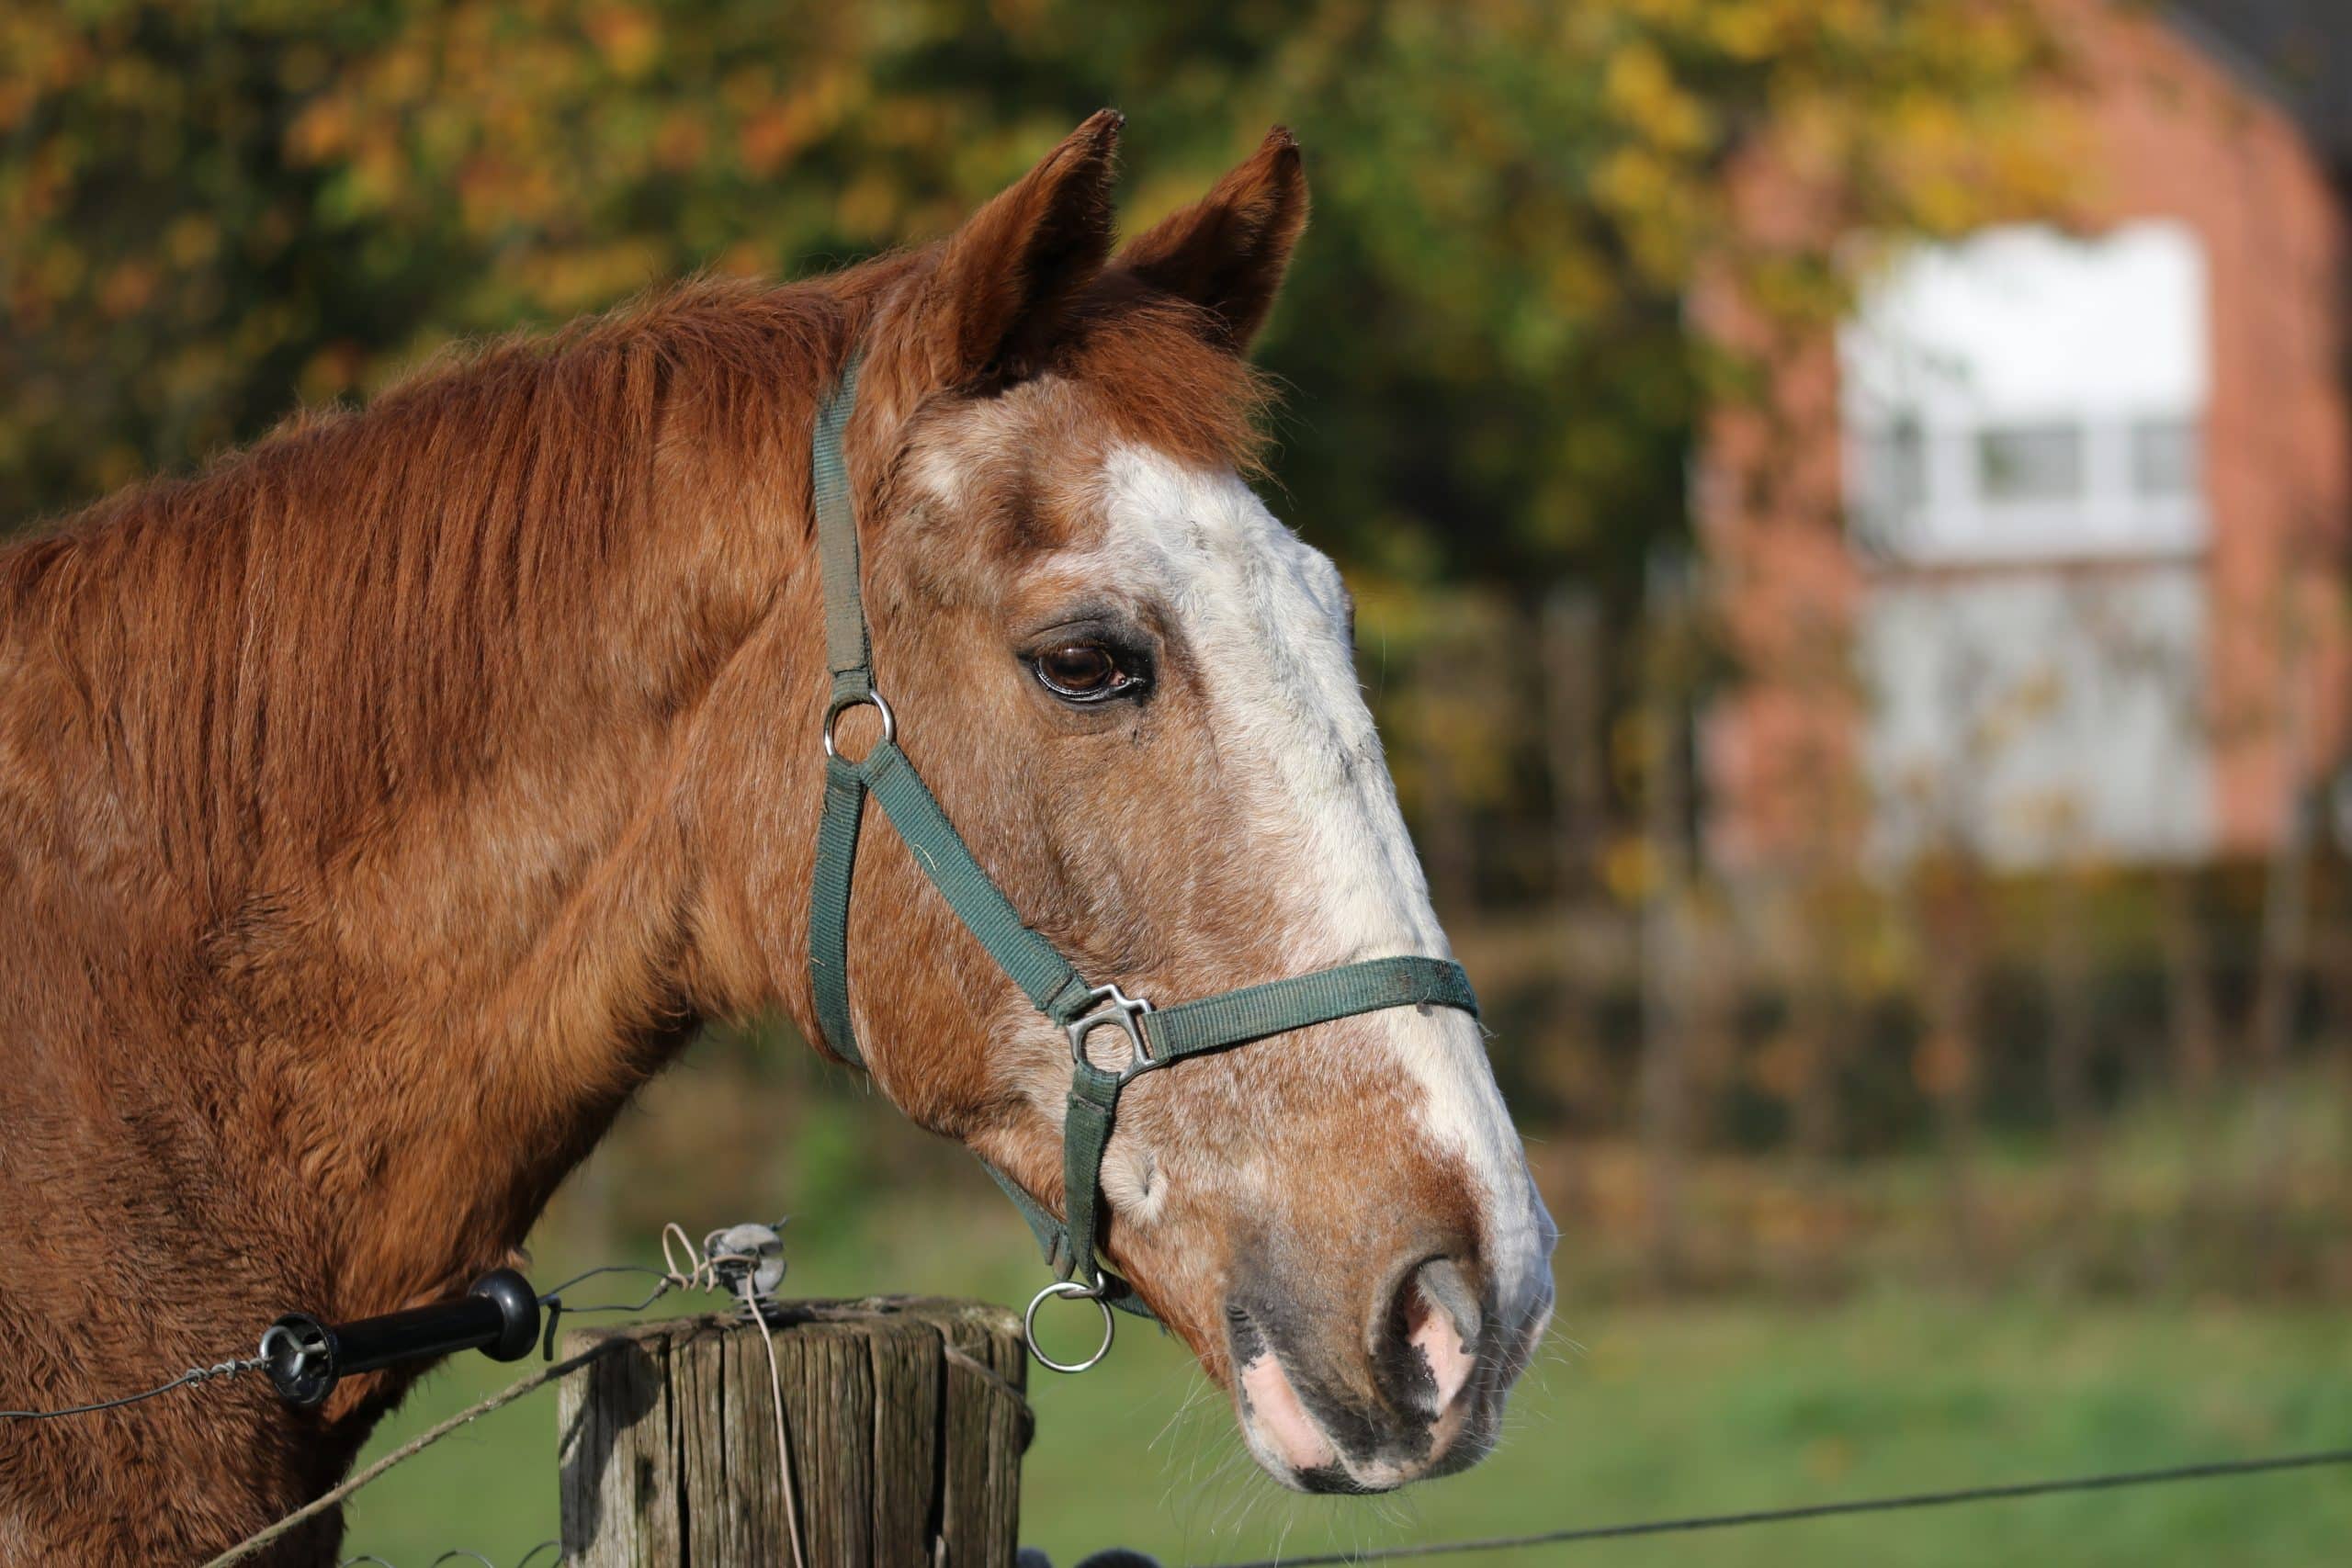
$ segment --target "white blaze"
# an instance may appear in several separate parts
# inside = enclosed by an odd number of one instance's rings
[[[1107,570],[1162,595],[1203,671],[1219,744],[1268,786],[1250,792],[1259,841],[1287,841],[1316,873],[1290,973],[1326,964],[1404,955],[1449,956],[1356,674],[1346,628],[1346,597],[1335,566],[1276,519],[1238,474],[1184,467],[1156,452],[1131,446],[1116,449],[1104,467]],[[1434,1146],[1461,1156],[1479,1186],[1487,1265],[1505,1319],[1517,1318],[1544,1288],[1552,1229],[1527,1173],[1520,1143],[1496,1087],[1476,1021],[1452,1008],[1374,1014],[1399,1068],[1424,1089],[1425,1131]]]

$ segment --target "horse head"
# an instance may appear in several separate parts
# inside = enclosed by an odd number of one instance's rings
[[[939,246],[899,268],[859,304],[860,392],[843,445],[861,545],[875,683],[888,693],[898,741],[1013,909],[1086,976],[1165,1004],[1371,959],[1447,952],[1354,671],[1351,601],[1333,563],[1272,515],[1248,481],[1261,384],[1242,358],[1272,303],[1308,207],[1299,149],[1279,130],[1204,197],[1114,250],[1110,190],[1118,117],[1098,114]],[[1492,1444],[1507,1393],[1549,1320],[1551,1225],[1468,1011],[1423,1003],[1325,1021],[1136,1078],[1102,1159],[1102,1253],[1230,1393],[1251,1452],[1278,1481],[1311,1491],[1373,1491],[1469,1465]],[[1070,1040],[1001,974],[897,836],[871,829],[857,857],[848,934],[850,1016],[878,1085],[917,1122],[965,1143],[1046,1209],[1061,1209]],[[807,680],[782,743],[814,749],[824,694]],[[845,751],[875,743],[878,716],[858,707],[841,716]],[[797,978],[783,993],[811,1038],[822,1038],[815,997]],[[789,804],[799,834],[814,831],[816,807],[804,789]],[[777,950],[804,958],[806,935],[790,934]]]

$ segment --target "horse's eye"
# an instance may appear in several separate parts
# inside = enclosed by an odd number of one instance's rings
[[[1033,656],[1033,667],[1040,682],[1057,695],[1070,701],[1097,701],[1126,692],[1139,683],[1137,677],[1122,667],[1119,659],[1108,649],[1097,643],[1075,642],[1047,648]]]

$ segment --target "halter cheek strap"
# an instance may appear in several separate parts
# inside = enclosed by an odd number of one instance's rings
[[[831,694],[824,721],[825,785],[812,882],[808,959],[818,1017],[828,1045],[844,1060],[863,1065],[850,1016],[847,939],[854,866],[865,801],[870,795],[954,912],[1037,1011],[1064,1031],[1073,1059],[1064,1132],[1064,1214],[1058,1219],[992,1164],[986,1168],[1026,1218],[1059,1281],[1030,1304],[1032,1315],[1047,1293],[1080,1295],[1147,1318],[1154,1315],[1127,1282],[1102,1267],[1098,1256],[1101,1169],[1123,1090],[1135,1078],[1177,1061],[1352,1015],[1402,1006],[1447,1006],[1476,1015],[1476,999],[1464,970],[1452,961],[1416,956],[1385,958],[1340,966],[1162,1008],[1084,978],[1050,942],[1025,923],[962,840],[898,742],[897,716],[875,685],[862,601],[856,524],[842,441],[854,406],[859,360],[854,355],[818,414],[812,446],[812,480],[822,569]],[[840,715],[857,705],[873,705],[883,722],[883,738],[859,761],[840,754],[834,732]],[[1125,1035],[1128,1050],[1124,1066],[1105,1069],[1088,1058],[1087,1041],[1103,1028]]]

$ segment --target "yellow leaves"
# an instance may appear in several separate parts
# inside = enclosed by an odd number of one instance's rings
[[[1711,131],[1711,118],[1697,99],[1678,86],[1662,52],[1648,40],[1638,40],[1622,49],[1610,60],[1603,75],[1603,98],[1630,129],[1660,149],[1686,153],[1705,145]]]
[[[1664,203],[1676,184],[1673,171],[1656,153],[1642,146],[1623,146],[1603,156],[1592,181],[1593,193],[1602,200],[1624,212],[1638,213]]]
[[[879,236],[892,231],[893,220],[899,209],[899,193],[892,181],[872,174],[851,182],[842,194],[837,208],[838,221],[843,231],[859,236]]]
[[[764,102],[747,117],[738,136],[741,154],[748,173],[763,177],[774,175],[831,127],[832,117],[822,95],[802,92]]]
[[[209,354],[199,348],[182,357],[192,362],[209,362],[214,368],[228,369],[225,359],[243,363],[257,360],[279,348],[298,328],[297,312],[289,304],[273,300],[258,306],[242,318],[228,335],[220,354]]]
[[[403,189],[408,166],[398,140],[387,128],[370,127],[349,151],[341,186],[345,218],[363,217],[390,209],[396,205]]]
[[[363,346],[347,339],[338,339],[322,345],[308,358],[299,375],[298,383],[302,401],[311,404],[325,403],[348,394],[360,387],[368,358]]]
[[[371,62],[366,73],[374,97],[396,105],[413,104],[445,81],[449,73],[469,59],[476,70],[494,64],[497,69],[512,70],[524,62],[494,48],[487,38],[466,39],[460,31],[446,50],[428,27],[398,38]],[[482,18],[482,12],[458,12],[458,25]]]
[[[148,61],[129,54],[107,57],[99,67],[95,80],[101,97],[120,107],[134,108],[147,106],[159,93],[170,90],[169,80]]]
[[[1588,319],[1600,314],[1618,296],[1617,287],[1605,261],[1586,245],[1568,245],[1553,255],[1544,275],[1546,304],[1554,314],[1571,319]]]
[[[1710,0],[1622,0],[1614,8],[1661,31],[1679,31],[1686,29],[1700,17]],[[1591,6],[1592,10],[1604,12],[1613,7],[1605,5]]]
[[[423,342],[584,310],[703,265],[748,272],[939,233],[1101,100],[1139,115],[1129,227],[1193,197],[1274,118],[1297,123],[1314,161],[1318,264],[1384,312],[1374,331],[1284,344],[1283,315],[1272,345],[1322,386],[1512,411],[1453,429],[1423,475],[1363,457],[1371,414],[1341,439],[1301,433],[1296,459],[1336,489],[1361,484],[1341,523],[1363,550],[1439,571],[1464,561],[1572,558],[1612,530],[1663,525],[1655,482],[1696,372],[1675,305],[1738,240],[1722,196],[1734,136],[1768,124],[1809,126],[1823,178],[1850,190],[1853,220],[1898,231],[1947,227],[2056,189],[2048,127],[2018,112],[2033,0],[1319,0],[1279,24],[1167,8],[1145,22],[1076,0],[453,0],[412,7],[283,0],[243,13],[238,54],[222,51],[198,10],[0,4],[0,224],[13,332],[49,333],[39,349],[106,383],[98,325],[154,319],[162,357],[201,344],[229,406],[258,408],[296,371],[308,396],[342,396]],[[1756,257],[1777,307],[1819,312],[1836,274],[1809,251],[1784,265]],[[84,456],[51,460],[30,510],[96,489],[98,434]],[[153,429],[158,400],[125,386],[90,430]],[[293,316],[273,314],[287,275],[335,280],[298,289]],[[0,431],[23,419],[17,388],[0,386]]]
[[[633,239],[545,252],[537,255],[519,270],[519,279],[536,303],[552,315],[567,316],[602,308],[661,280],[663,252],[657,242],[648,239]]]
[[[779,85],[771,71],[756,66],[745,65],[729,72],[719,84],[718,97],[727,111],[737,116],[754,114],[775,101],[780,95]]]
[[[662,117],[654,141],[655,161],[661,168],[674,174],[685,174],[696,168],[708,153],[711,139],[708,126],[701,116],[685,107],[674,107]]]
[[[181,270],[191,269],[211,260],[219,249],[220,235],[219,225],[209,214],[189,212],[179,217],[167,226],[163,234],[163,251],[172,265]]]
[[[1601,858],[1600,879],[1611,896],[1623,906],[1637,905],[1647,897],[1657,881],[1658,868],[1646,842],[1635,835],[1616,836],[1607,846]]]
[[[86,265],[82,249],[68,240],[59,238],[41,247],[30,265],[23,268],[24,277],[34,290],[52,300],[62,300],[77,292],[86,273]]]
[[[1616,216],[1634,260],[1648,281],[1677,288],[1689,277],[1696,237],[1709,197],[1694,179],[1694,172],[1644,146],[1623,146],[1602,157],[1592,182],[1593,195]]]
[[[728,276],[745,277],[756,276],[770,272],[774,265],[774,260],[762,246],[745,240],[729,246],[711,261],[710,265],[712,272]]]
[[[119,488],[139,478],[146,468],[138,448],[126,440],[116,440],[104,445],[96,454],[92,467],[100,488],[109,490]]]
[[[641,9],[624,6],[605,6],[591,10],[583,26],[611,71],[623,81],[633,81],[646,74],[660,58],[662,41],[660,23]]]
[[[315,99],[297,114],[285,133],[286,152],[298,164],[317,164],[329,163],[347,151],[356,140],[357,118],[353,103],[338,96]]]
[[[1752,62],[1766,59],[1780,42],[1782,35],[1781,19],[1787,8],[1754,0],[1722,0],[1704,12],[1704,24],[1712,42],[1731,59]]]

